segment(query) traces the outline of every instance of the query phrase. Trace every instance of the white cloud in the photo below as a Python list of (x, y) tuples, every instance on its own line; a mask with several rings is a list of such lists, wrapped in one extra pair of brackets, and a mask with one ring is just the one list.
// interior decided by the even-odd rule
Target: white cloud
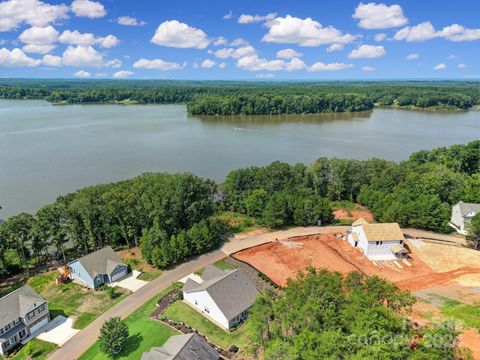
[(105, 48), (111, 48), (119, 44), (120, 40), (113, 35), (108, 35), (105, 37), (100, 37), (96, 39), (95, 43), (99, 45), (100, 47)]
[(266, 21), (267, 22), (273, 20), (278, 15), (275, 13), (270, 13), (264, 16), (258, 15), (248, 15), (244, 14), (240, 15), (239, 20), (238, 18), (238, 23), (241, 24), (257, 23)]
[(117, 68), (121, 67), (122, 65), (122, 61), (118, 59), (115, 58), (115, 59), (110, 60), (104, 63), (104, 66), (108, 67)]
[(159, 70), (180, 70), (184, 68), (185, 64), (181, 64), (173, 62), (168, 62), (160, 59), (156, 59), (150, 60), (142, 58), (133, 64), (133, 67), (136, 68), (154, 69)]
[(209, 45), (211, 41), (203, 31), (176, 20), (169, 20), (171, 21), (166, 21), (160, 24), (151, 40), (152, 43), (163, 46), (178, 48), (193, 48), (204, 49)]
[(241, 38), (235, 38), (230, 44), (230, 46), (246, 46), (250, 45), (249, 42)]
[(410, 42), (417, 42), (426, 41), (435, 38), (443, 38), (447, 40), (455, 42), (480, 40), (480, 29), (470, 29), (458, 24), (453, 24), (445, 27), (441, 30), (437, 31), (430, 22), (427, 21), (414, 26), (408, 26), (398, 31), (394, 36), (394, 40), (404, 40)]
[(269, 73), (262, 74), (264, 73), (260, 74), (256, 74), (256, 77), (259, 78), (274, 78), (275, 76), (275, 74)]
[(27, 44), (37, 44), (42, 45), (47, 44), (51, 44), (56, 42), (58, 38), (58, 31), (52, 26), (51, 25), (44, 27), (32, 27), (23, 31), (20, 35), (19, 40)]
[(467, 67), (465, 64), (461, 63), (462, 64), (458, 64), (457, 66), (459, 69), (463, 69)]
[(375, 68), (370, 66), (363, 66), (361, 69), (362, 71), (367, 72), (374, 72), (375, 70)]
[(131, 76), (135, 74), (134, 72), (130, 71), (126, 71), (122, 70), (122, 71), (115, 72), (113, 75), (113, 78), (126, 78)]
[(92, 74), (91, 73), (86, 71), (80, 70), (73, 74), (73, 76), (81, 78), (90, 78)]
[(96, 51), (93, 47), (89, 46), (84, 46), (80, 45), (75, 47), (73, 46), (68, 46), (64, 52), (62, 58), (62, 63), (67, 66), (85, 66), (98, 67), (103, 65), (103, 54)]
[(143, 26), (147, 23), (144, 21), (140, 21), (133, 17), (127, 16), (121, 16), (117, 18), (117, 22), (119, 25), (130, 26)]
[(424, 22), (415, 26), (408, 26), (398, 31), (394, 36), (394, 40), (405, 40), (409, 42), (425, 41), (433, 38), (437, 36), (435, 30), (433, 26), (430, 22)]
[(96, 18), (104, 17), (106, 15), (106, 11), (103, 5), (99, 2), (87, 0), (74, 0), (71, 5), (71, 8), (74, 14), (79, 17)]
[(54, 67), (59, 67), (63, 65), (62, 61), (62, 57), (53, 55), (45, 55), (42, 60), (42, 63), (47, 66)]
[(309, 72), (330, 71), (336, 71), (354, 67), (354, 65), (352, 64), (341, 63), (337, 62), (335, 63), (326, 64), (322, 62), (315, 62), (308, 70)]
[(243, 69), (251, 71), (277, 71), (281, 70), (292, 71), (301, 70), (306, 67), (303, 61), (298, 58), (294, 58), (289, 61), (282, 60), (278, 59), (274, 60), (270, 60), (259, 58), (257, 54), (243, 57), (238, 60), (236, 66)]
[(327, 47), (326, 51), (329, 52), (339, 51), (343, 50), (344, 46), (343, 44), (333, 44), (328, 47)]
[(225, 37), (221, 36), (214, 40), (213, 45), (216, 46), (226, 45), (228, 42), (228, 41)]
[(33, 67), (39, 65), (41, 62), (41, 60), (31, 58), (26, 55), (20, 48), (16, 48), (9, 50), (3, 47), (0, 51), (0, 66), (11, 67)]
[(230, 13), (225, 14), (223, 17), (223, 19), (228, 20), (233, 18), (233, 13), (231, 9), (229, 12)]
[(443, 63), (437, 65), (432, 69), (437, 70), (443, 70), (447, 68), (447, 66)]
[(454, 54), (452, 54), (448, 56), (447, 59), (449, 60), (453, 60), (458, 58), (458, 56)]
[(81, 33), (77, 31), (65, 30), (59, 37), (59, 41), (66, 44), (73, 45), (91, 46), (92, 45), (97, 44), (104, 48), (110, 48), (115, 46), (119, 44), (120, 40), (113, 35), (108, 35), (105, 37), (95, 37), (95, 35), (91, 33)]
[(386, 39), (387, 35), (388, 34), (383, 33), (379, 33), (375, 35), (374, 39), (375, 41), (380, 42)]
[(352, 17), (355, 19), (359, 20), (358, 26), (365, 29), (385, 29), (397, 27), (405, 25), (409, 20), (404, 15), (401, 6), (396, 4), (389, 6), (382, 3), (378, 4), (374, 3), (367, 3), (369, 4), (360, 3), (355, 10), (355, 12)]
[(32, 44), (28, 44), (24, 46), (23, 45), (22, 50), (25, 52), (39, 54), (47, 54), (49, 53), (56, 48), (56, 45), (48, 45)]
[(292, 49), (285, 49), (278, 51), (276, 54), (277, 58), (284, 59), (291, 59), (297, 57), (299, 57), (298, 58), (303, 56), (303, 54)]
[(366, 45), (364, 44), (353, 50), (352, 51), (348, 56), (348, 58), (352, 59), (367, 58), (376, 58), (384, 56), (386, 52), (383, 46)]
[(207, 59), (203, 61), (200, 66), (203, 68), (209, 69), (210, 68), (214, 67), (216, 64), (216, 62), (212, 60), (208, 59)]
[(68, 17), (68, 6), (63, 4), (59, 5), (51, 5), (38, 0), (8, 0), (6, 1), (0, 2), (0, 32), (9, 31), (14, 30), (24, 23), (28, 24), (32, 26), (42, 27), (61, 19), (64, 19)]
[(219, 68), (223, 69), (226, 68), (227, 64), (224, 62), (223, 62), (219, 64)]
[(419, 58), (419, 55), (416, 53), (412, 53), (408, 55), (404, 58), (407, 60), (415, 60)]
[(354, 41), (357, 37), (350, 34), (344, 34), (339, 30), (331, 26), (323, 27), (320, 23), (309, 18), (303, 19), (288, 15), (285, 17), (278, 17), (266, 24), (270, 28), (267, 34), (263, 37), (262, 41), (276, 43), (297, 44), (301, 46), (311, 47), (316, 46), (334, 43), (344, 44)]
[(246, 46), (238, 48), (222, 48), (215, 51), (210, 51), (208, 52), (219, 58), (225, 59), (230, 57), (235, 59), (256, 54), (256, 52), (255, 48), (249, 45), (250, 46)]

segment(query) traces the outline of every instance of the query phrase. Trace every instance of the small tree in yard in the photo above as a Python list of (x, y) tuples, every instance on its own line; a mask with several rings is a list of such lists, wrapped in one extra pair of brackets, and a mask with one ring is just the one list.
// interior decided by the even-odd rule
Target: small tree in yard
[(467, 225), (468, 234), (467, 236), (467, 240), (475, 250), (480, 250), (480, 213), (478, 213), (472, 217)]
[(113, 317), (106, 321), (103, 325), (100, 331), (99, 343), (101, 351), (107, 355), (110, 359), (114, 359), (118, 357), (122, 351), (129, 335), (128, 327), (125, 323), (121, 321), (119, 317)]

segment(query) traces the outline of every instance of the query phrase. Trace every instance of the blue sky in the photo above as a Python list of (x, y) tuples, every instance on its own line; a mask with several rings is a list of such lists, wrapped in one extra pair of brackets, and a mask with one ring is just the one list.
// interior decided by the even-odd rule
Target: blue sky
[(120, 0), (76, 0), (72, 1), (0, 0), (0, 77), (73, 78), (204, 79), (297, 79), (320, 80), (345, 79), (402, 79), (427, 78), (450, 79), (480, 79), (480, 0), (436, 1), (431, 0), (380, 2), (297, 0), (188, 1)]

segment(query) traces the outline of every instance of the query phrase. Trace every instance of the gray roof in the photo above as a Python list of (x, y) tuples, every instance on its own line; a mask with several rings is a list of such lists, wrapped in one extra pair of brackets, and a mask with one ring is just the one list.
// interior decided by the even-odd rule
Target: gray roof
[(460, 212), (463, 217), (471, 212), (475, 212), (476, 213), (480, 212), (480, 204), (472, 203), (467, 203), (460, 201), (457, 205), (459, 206)]
[(187, 293), (202, 291), (206, 291), (210, 296), (227, 319), (231, 320), (244, 311), (251, 307), (259, 293), (255, 286), (245, 274), (239, 269), (230, 270), (224, 271), (217, 268), (212, 265), (208, 265), (201, 277), (205, 281), (199, 284), (189, 278), (184, 286), (183, 291)]
[(78, 259), (89, 275), (93, 278), (97, 275), (102, 274), (110, 274), (118, 265), (122, 265), (126, 266), (121, 259), (114, 251), (110, 246), (108, 246), (103, 248)]
[(20, 317), (24, 317), (30, 311), (46, 302), (35, 290), (28, 285), (26, 285), (0, 298), (0, 328), (16, 320)]
[(218, 353), (211, 347), (197, 334), (192, 333), (190, 334), (179, 335), (170, 337), (162, 347), (152, 348), (149, 352), (145, 352), (142, 356), (141, 360), (218, 360), (220, 357)]

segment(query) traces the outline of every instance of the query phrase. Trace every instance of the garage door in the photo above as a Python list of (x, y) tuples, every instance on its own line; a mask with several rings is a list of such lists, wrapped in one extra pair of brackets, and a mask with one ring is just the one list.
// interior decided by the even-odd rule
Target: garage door
[(30, 328), (30, 332), (33, 333), (40, 329), (43, 326), (48, 323), (48, 318), (46, 317), (38, 323), (33, 326)]
[(127, 273), (127, 268), (123, 268), (123, 269), (118, 271), (111, 275), (112, 282), (116, 281), (120, 279), (126, 275)]

